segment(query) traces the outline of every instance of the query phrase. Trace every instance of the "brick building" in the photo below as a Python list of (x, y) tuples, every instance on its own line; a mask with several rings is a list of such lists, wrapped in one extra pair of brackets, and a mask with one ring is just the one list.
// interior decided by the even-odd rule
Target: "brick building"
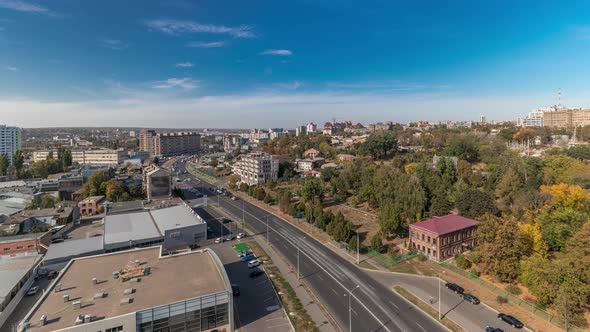
[(94, 196), (88, 197), (78, 203), (78, 206), (80, 210), (80, 214), (86, 216), (91, 216), (100, 213), (103, 207), (99, 204), (104, 201), (105, 196), (99, 195), (101, 196)]
[(9, 236), (0, 237), (0, 256), (12, 256), (29, 252), (36, 252), (42, 254), (46, 253), (48, 247), (51, 243), (52, 236), (51, 232), (47, 232), (43, 233), (37, 233)]
[(456, 215), (448, 215), (440, 217), (436, 216), (428, 220), (411, 224), (409, 228), (410, 248), (421, 252), (428, 257), (435, 260), (445, 260), (463, 252), (472, 249), (477, 243), (475, 235), (477, 224), (475, 220)]

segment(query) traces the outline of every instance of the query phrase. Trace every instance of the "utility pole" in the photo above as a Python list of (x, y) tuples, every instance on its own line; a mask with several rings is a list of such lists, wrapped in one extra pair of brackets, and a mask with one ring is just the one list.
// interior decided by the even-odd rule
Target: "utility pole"
[(300, 279), (300, 251), (301, 241), (305, 239), (305, 236), (298, 241), (297, 242), (297, 277), (299, 281)]
[(244, 202), (242, 198), (241, 202), (242, 208), (242, 232), (246, 233), (245, 232), (245, 220), (244, 215), (245, 217), (244, 210)]
[(269, 243), (269, 226), (268, 217), (268, 213), (266, 216), (267, 235), (267, 243)]
[(358, 229), (356, 230), (357, 240), (357, 265), (361, 264), (360, 263), (360, 243), (359, 238), (360, 240)]

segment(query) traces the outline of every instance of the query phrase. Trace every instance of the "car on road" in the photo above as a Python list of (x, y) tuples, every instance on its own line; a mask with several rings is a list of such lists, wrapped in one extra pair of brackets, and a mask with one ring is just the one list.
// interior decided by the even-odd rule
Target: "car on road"
[(231, 200), (236, 201), (239, 199), (235, 196), (231, 196)]
[(230, 235), (226, 237), (225, 241), (232, 241), (235, 237), (232, 235)]
[(225, 240), (222, 238), (217, 238), (215, 239), (215, 243), (219, 244), (217, 243), (221, 243)]
[(463, 299), (475, 305), (479, 304), (480, 302), (480, 300), (478, 298), (471, 294), (465, 293), (462, 294)]
[(253, 268), (259, 266), (262, 262), (258, 259), (254, 259), (256, 260), (252, 260), (248, 262), (248, 266), (249, 268)]
[(34, 286), (32, 287), (27, 291), (26, 296), (33, 296), (37, 294), (39, 290), (39, 287), (38, 286)]
[(237, 235), (237, 239), (242, 239), (248, 236), (247, 235), (246, 233), (240, 233)]
[(231, 285), (232, 289), (233, 296), (239, 296), (240, 294), (240, 289), (238, 285), (237, 284), (233, 284)]
[(223, 218), (222, 221), (223, 225), (224, 224), (232, 222), (232, 220), (228, 218)]
[(456, 293), (461, 294), (464, 292), (464, 289), (460, 286), (454, 283), (448, 283), (448, 281), (445, 285), (445, 287), (446, 287), (452, 291)]
[(259, 269), (256, 269), (252, 271), (249, 276), (251, 277), (249, 278), (256, 278), (264, 274), (264, 272), (263, 271)]
[(498, 316), (499, 319), (503, 321), (516, 328), (523, 328), (524, 326), (525, 325), (516, 318), (510, 315), (502, 313), (499, 313)]
[(53, 270), (49, 271), (47, 275), (47, 279), (52, 280), (50, 279), (54, 279), (60, 274), (57, 271)]
[(485, 332), (505, 332), (502, 329), (493, 327), (491, 326), (486, 326)]

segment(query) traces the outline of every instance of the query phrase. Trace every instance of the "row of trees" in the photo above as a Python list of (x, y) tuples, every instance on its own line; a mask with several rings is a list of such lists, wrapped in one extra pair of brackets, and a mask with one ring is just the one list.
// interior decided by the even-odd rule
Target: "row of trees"
[(144, 194), (142, 188), (136, 185), (130, 185), (128, 186), (124, 183), (111, 179), (108, 174), (102, 171), (97, 171), (91, 175), (83, 186), (82, 190), (83, 197), (105, 195), (107, 200), (113, 202), (128, 201), (136, 199), (144, 199)]

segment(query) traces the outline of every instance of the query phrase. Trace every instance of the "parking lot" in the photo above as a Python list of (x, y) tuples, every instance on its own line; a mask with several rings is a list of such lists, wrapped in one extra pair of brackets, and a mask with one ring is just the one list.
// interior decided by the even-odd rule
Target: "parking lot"
[[(241, 295), (234, 298), (236, 310), (235, 315), (243, 331), (273, 331), (283, 332), (292, 331), (291, 326), (281, 306), (274, 289), (266, 274), (260, 276), (256, 278), (250, 278), (250, 273), (253, 269), (248, 268), (246, 262), (241, 262), (232, 246), (239, 242), (236, 240), (210, 246), (215, 251), (222, 261), (230, 279), (232, 284), (238, 284)], [(264, 269), (264, 265), (258, 268)]]

